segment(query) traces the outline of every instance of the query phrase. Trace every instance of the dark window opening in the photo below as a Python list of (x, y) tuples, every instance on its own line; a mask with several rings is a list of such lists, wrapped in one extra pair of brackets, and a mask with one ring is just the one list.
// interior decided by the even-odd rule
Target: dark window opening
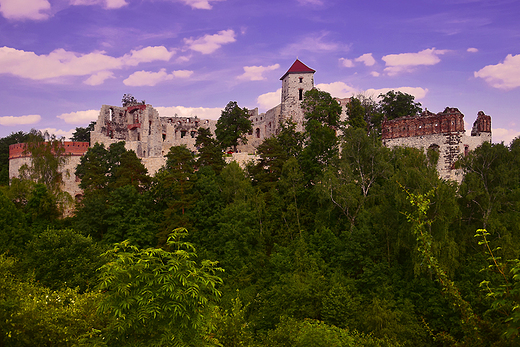
[(299, 100), (303, 100), (303, 89), (299, 89)]
[(149, 135), (151, 135), (152, 123), (152, 121), (149, 121)]
[(303, 81), (303, 77), (299, 77), (299, 83), (302, 83)]
[(184, 138), (187, 132), (188, 131), (182, 130), (181, 131), (181, 138)]
[(162, 134), (162, 140), (165, 141), (166, 139), (166, 134)]
[(190, 134), (191, 138), (195, 138), (196, 132), (195, 131), (191, 131)]
[(260, 138), (260, 128), (257, 128), (256, 131), (256, 137), (259, 138)]

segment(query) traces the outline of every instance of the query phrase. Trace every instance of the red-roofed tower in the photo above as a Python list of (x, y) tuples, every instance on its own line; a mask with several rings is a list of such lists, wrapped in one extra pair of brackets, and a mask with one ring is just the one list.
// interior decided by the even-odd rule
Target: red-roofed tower
[(297, 58), (296, 60), (289, 69), (281, 78), (282, 82), (281, 105), (281, 113), (282, 119), (291, 119), (297, 123), (296, 131), (303, 131), (303, 112), (301, 108), (301, 102), (306, 91), (311, 90), (314, 86), (314, 75), (315, 71), (303, 63)]

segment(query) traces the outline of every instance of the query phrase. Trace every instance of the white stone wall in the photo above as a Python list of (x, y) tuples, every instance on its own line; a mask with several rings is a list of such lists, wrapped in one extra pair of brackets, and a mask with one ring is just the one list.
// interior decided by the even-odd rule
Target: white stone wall
[(389, 139), (383, 140), (383, 144), (388, 147), (395, 147), (400, 146), (405, 147), (422, 148), (426, 152), (428, 148), (438, 146), (439, 152), (439, 160), (437, 166), (437, 170), (441, 178), (461, 182), (463, 177), (462, 170), (453, 168), (453, 164), (461, 157), (465, 155), (468, 151), (474, 150), (485, 142), (491, 142), (491, 133), (485, 133), (478, 136), (468, 136), (461, 132), (446, 134), (436, 134), (420, 136)]
[[(62, 174), (63, 183), (61, 187), (63, 191), (67, 192), (74, 198), (79, 195), (82, 195), (82, 191), (79, 187), (80, 180), (76, 179), (75, 172), (77, 165), (79, 165), (81, 156), (75, 155), (69, 155), (71, 156), (66, 156), (65, 163), (61, 166), (59, 170)], [(14, 158), (9, 160), (9, 177), (10, 179), (19, 177), (19, 170), (24, 164), (31, 165), (31, 158), (27, 157), (21, 157), (19, 158)]]

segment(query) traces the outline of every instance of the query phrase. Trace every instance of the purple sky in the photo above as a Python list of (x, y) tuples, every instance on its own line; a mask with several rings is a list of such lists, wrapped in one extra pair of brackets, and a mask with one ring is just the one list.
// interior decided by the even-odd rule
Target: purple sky
[(340, 98), (362, 93), (375, 96), (390, 89), (397, 89), (412, 94), (431, 112), (440, 112), (447, 106), (459, 108), (465, 115), (466, 129), (470, 128), (480, 109), (492, 117), (493, 141), (507, 143), (520, 134), (520, 45), (519, 2), (512, 0), (423, 0), (419, 1), (327, 0), (275, 0), (269, 1), (201, 0), (0, 0), (0, 138), (20, 130), (45, 129), (57, 135), (69, 137), (76, 126), (85, 126), (96, 118), (102, 104), (119, 105), (125, 92), (156, 107), (163, 116), (174, 114), (216, 119), (229, 100), (237, 101), (239, 105), (264, 111), (280, 103), (280, 78), (297, 57), (315, 71), (316, 86)]

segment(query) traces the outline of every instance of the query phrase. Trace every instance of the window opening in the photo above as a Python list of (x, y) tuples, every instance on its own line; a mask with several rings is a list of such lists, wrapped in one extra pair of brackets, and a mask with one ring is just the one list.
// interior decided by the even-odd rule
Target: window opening
[(303, 100), (303, 89), (299, 89), (299, 100)]

